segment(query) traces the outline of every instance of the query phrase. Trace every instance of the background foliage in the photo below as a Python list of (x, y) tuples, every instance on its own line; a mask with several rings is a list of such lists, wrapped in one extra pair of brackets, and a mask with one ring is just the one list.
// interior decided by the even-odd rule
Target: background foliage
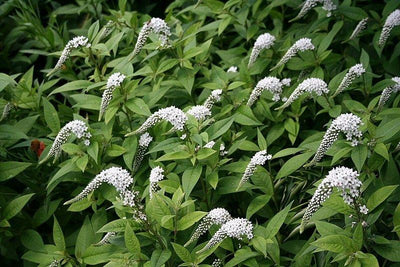
[[(0, 5), (0, 110), (10, 101), (14, 106), (8, 118), (0, 122), (0, 249), (2, 265), (47, 266), (55, 259), (65, 266), (103, 265), (112, 266), (193, 266), (211, 264), (216, 257), (222, 259), (225, 266), (379, 266), (396, 266), (400, 260), (399, 152), (394, 149), (400, 140), (400, 95), (393, 96), (380, 113), (375, 107), (383, 89), (392, 84), (391, 78), (400, 74), (400, 27), (394, 29), (384, 49), (378, 48), (377, 41), (386, 17), (400, 5), (400, 1), (335, 1), (338, 7), (329, 18), (319, 5), (298, 21), (290, 22), (297, 15), (301, 1), (277, 0), (232, 0), (225, 2), (214, 0), (191, 1), (177, 0), (172, 2), (80, 0), (72, 1), (39, 1), (7, 0)], [(139, 127), (148, 116), (160, 108), (173, 105), (182, 109), (203, 103), (213, 89), (223, 89), (223, 100), (212, 109), (212, 120), (191, 128), (187, 140), (181, 140), (177, 134), (165, 134), (171, 126), (165, 123), (155, 126), (150, 132), (154, 139), (141, 167), (134, 177), (136, 190), (140, 192), (155, 232), (150, 233), (130, 219), (130, 211), (118, 203), (114, 189), (105, 185), (85, 199), (68, 207), (61, 204), (79, 193), (96, 174), (109, 166), (120, 166), (130, 171), (137, 146), (137, 136), (125, 138), (125, 134)], [(292, 79), (292, 86), (283, 90), (286, 97), (307, 77), (320, 78), (327, 82), (331, 91), (335, 90), (348, 68), (361, 62), (368, 71), (349, 88), (329, 102), (323, 97), (296, 102), (282, 112), (273, 110), (278, 106), (266, 92), (251, 109), (245, 105), (250, 92), (261, 78), (269, 75)], [(354, 213), (337, 194), (330, 198), (312, 219), (305, 232), (299, 233), (301, 216), (319, 181), (335, 166), (341, 165), (359, 170), (363, 196), (370, 211), (364, 229), (348, 215)], [(246, 217), (255, 225), (254, 237), (250, 242), (227, 239), (217, 248), (199, 255), (195, 253), (211, 237), (210, 233), (188, 248), (183, 247), (206, 212), (217, 207), (224, 207), (235, 217)], [(346, 111), (358, 115), (364, 122), (362, 143), (354, 148), (341, 137), (315, 168), (302, 167), (314, 154), (330, 121)], [(87, 121), (93, 136), (89, 148), (78, 142), (63, 145), (63, 154), (57, 162), (39, 165), (38, 148), (31, 144), (35, 138), (47, 145), (40, 157), (45, 157), (59, 129), (74, 118)], [(172, 32), (170, 49), (157, 50), (158, 40), (152, 37), (138, 56), (128, 62), (142, 24), (155, 16), (164, 17)], [(49, 78), (45, 75), (55, 64), (67, 41), (78, 35), (88, 36), (92, 53), (84, 49), (74, 52), (62, 70)], [(116, 71), (127, 75), (122, 91), (116, 91), (103, 121), (97, 121), (101, 97), (108, 76)], [(303, 37), (311, 38), (316, 50), (301, 53), (277, 71), (269, 71), (295, 41)], [(251, 180), (236, 193), (236, 187), (251, 157), (264, 148), (274, 157), (257, 170)], [(273, 48), (262, 52), (254, 65), (248, 69), (247, 64), (251, 49), (257, 37), (266, 32), (273, 34), (277, 40)], [(161, 192), (150, 201), (148, 196), (149, 172), (156, 164), (166, 170), (166, 179), (160, 182)], [(347, 41), (357, 23), (368, 15), (368, 28), (355, 40)], [(228, 154), (221, 157), (216, 149), (195, 149), (212, 140), (225, 144)], [(98, 247), (94, 246), (106, 232), (118, 232), (117, 238), (110, 244)], [(116, 25), (111, 35), (100, 41), (99, 34), (110, 19)], [(230, 66), (238, 66), (238, 73), (226, 73)]]

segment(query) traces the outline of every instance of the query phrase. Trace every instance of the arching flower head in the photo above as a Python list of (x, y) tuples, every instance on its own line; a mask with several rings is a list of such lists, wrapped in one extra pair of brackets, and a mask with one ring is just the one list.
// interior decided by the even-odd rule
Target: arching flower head
[(331, 15), (331, 11), (335, 10), (337, 8), (336, 5), (333, 4), (332, 0), (306, 0), (303, 4), (301, 9), (299, 13), (296, 17), (296, 18), (291, 21), (299, 19), (303, 17), (313, 8), (319, 3), (323, 3), (323, 7), (322, 8), (327, 11), (328, 11), (327, 16), (328, 17), (332, 16)]
[(7, 118), (9, 114), (13, 107), (13, 104), (10, 102), (9, 102), (4, 106), (3, 110), (2, 115), (0, 119), (0, 121), (2, 121)]
[(249, 180), (254, 173), (258, 165), (264, 165), (266, 161), (272, 159), (272, 155), (268, 154), (266, 150), (261, 150), (254, 155), (247, 166), (245, 171), (240, 181), (236, 190), (237, 190), (245, 183)]
[(381, 96), (379, 100), (378, 107), (378, 113), (382, 109), (384, 105), (388, 100), (393, 93), (396, 93), (400, 91), (400, 77), (393, 77), (392, 80), (393, 82), (394, 80), (395, 84), (387, 87), (383, 90)]
[(153, 198), (153, 194), (157, 192), (159, 187), (158, 186), (158, 182), (164, 179), (164, 171), (161, 167), (157, 166), (151, 170), (149, 181), (150, 179), (149, 195), (151, 200), (152, 196)]
[(378, 43), (380, 47), (384, 47), (385, 44), (390, 35), (390, 33), (395, 26), (399, 26), (400, 24), (400, 9), (397, 9), (391, 13), (387, 18), (383, 27)]
[(153, 139), (153, 138), (150, 134), (146, 132), (140, 136), (139, 143), (139, 145), (134, 159), (133, 166), (133, 173), (135, 173), (139, 168), (146, 152), (149, 145)]
[(100, 121), (108, 106), (112, 99), (113, 91), (121, 85), (126, 76), (118, 72), (113, 74), (108, 78), (106, 88), (103, 93), (101, 101), (100, 111), (98, 120)]
[(212, 109), (213, 105), (217, 102), (221, 101), (222, 90), (221, 89), (217, 89), (212, 91), (210, 96), (208, 97), (203, 105), (204, 106), (210, 110)]
[(350, 40), (357, 38), (361, 32), (365, 30), (368, 20), (368, 17), (367, 17), (363, 19), (357, 24), (357, 25), (353, 31), (349, 39)]
[(315, 47), (312, 43), (310, 38), (302, 38), (297, 41), (296, 41), (294, 45), (293, 44), (282, 58), (277, 64), (276, 66), (270, 69), (271, 71), (285, 64), (293, 57), (299, 52), (303, 52), (307, 50), (313, 50), (316, 48)]
[(248, 100), (247, 105), (248, 106), (252, 106), (257, 100), (261, 95), (263, 91), (267, 90), (273, 94), (273, 101), (278, 101), (282, 92), (282, 88), (284, 85), (286, 86), (290, 85), (290, 79), (283, 79), (281, 82), (278, 78), (269, 76), (262, 79), (258, 82), (256, 86), (253, 90)]
[(353, 66), (352, 66), (346, 74), (345, 76), (338, 87), (336, 91), (332, 97), (334, 97), (341, 93), (343, 91), (350, 86), (350, 85), (354, 80), (362, 75), (366, 71), (362, 64), (357, 64)]
[(248, 67), (251, 67), (254, 63), (258, 57), (261, 51), (265, 49), (269, 49), (274, 43), (276, 38), (272, 35), (268, 33), (263, 33), (265, 34), (261, 34), (257, 39), (252, 50), (249, 60)]

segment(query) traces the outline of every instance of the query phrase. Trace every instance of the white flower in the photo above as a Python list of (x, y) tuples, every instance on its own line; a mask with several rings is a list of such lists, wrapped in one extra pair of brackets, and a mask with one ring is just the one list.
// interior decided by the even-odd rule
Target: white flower
[(90, 143), (89, 139), (91, 136), (90, 131), (89, 133), (88, 128), (85, 123), (85, 122), (78, 120), (73, 120), (65, 125), (59, 132), (55, 139), (51, 148), (47, 156), (40, 163), (40, 164), (47, 160), (49, 158), (54, 156), (54, 161), (58, 158), (62, 151), (61, 146), (66, 143), (71, 134), (73, 134), (79, 139), (84, 139), (84, 144), (88, 146)]
[(187, 134), (181, 134), (183, 135), (179, 138), (182, 140), (185, 140), (187, 136)]
[(208, 148), (212, 149), (215, 144), (215, 141), (211, 141), (209, 142), (203, 146), (205, 147), (203, 148)]
[(252, 50), (249, 60), (248, 67), (251, 67), (257, 59), (260, 52), (265, 49), (269, 49), (274, 43), (275, 41), (275, 37), (272, 35), (268, 33), (263, 33), (265, 34), (261, 34), (257, 39)]
[(232, 66), (226, 71), (229, 73), (237, 73), (238, 71), (238, 67), (236, 66)]
[(126, 137), (135, 134), (140, 134), (145, 132), (150, 128), (160, 121), (165, 120), (171, 123), (173, 126), (172, 130), (177, 130), (182, 131), (186, 123), (187, 119), (187, 117), (185, 113), (181, 110), (180, 109), (173, 106), (168, 107), (160, 109), (149, 117), (137, 130), (133, 132), (126, 135), (124, 136)]
[(400, 77), (393, 77), (392, 79), (396, 84), (393, 85), (385, 88), (383, 91), (379, 100), (378, 107), (378, 112), (382, 109), (384, 105), (387, 101), (390, 98), (391, 94), (396, 93), (400, 91)]
[(4, 107), (1, 118), (0, 117), (0, 121), (2, 121), (7, 118), (10, 112), (13, 107), (13, 104), (9, 102), (4, 106)]
[(206, 245), (205, 247), (195, 253), (199, 254), (213, 247), (225, 239), (229, 237), (238, 239), (242, 240), (245, 235), (249, 240), (253, 238), (253, 226), (251, 222), (246, 219), (237, 218), (230, 220), (224, 224), (222, 226), (214, 235)]
[(55, 72), (57, 70), (61, 68), (70, 55), (72, 49), (76, 49), (76, 48), (85, 46), (86, 47), (90, 47), (89, 39), (83, 36), (77, 36), (68, 42), (63, 51), (56, 65), (53, 70), (48, 73), (47, 76), (49, 76)]
[(140, 54), (139, 53), (143, 47), (148, 37), (151, 32), (157, 34), (161, 42), (161, 47), (165, 47), (168, 46), (168, 41), (169, 37), (171, 34), (169, 26), (167, 25), (165, 21), (159, 18), (152, 18), (151, 20), (145, 23), (140, 32), (134, 50), (133, 54), (134, 56), (138, 54)]
[(364, 205), (360, 206), (360, 210), (359, 208), (360, 213), (365, 214), (365, 215), (368, 214), (369, 209), (365, 206), (367, 205)]
[(133, 182), (133, 178), (130, 175), (128, 171), (120, 167), (111, 167), (101, 172), (84, 188), (82, 192), (72, 199), (64, 203), (64, 205), (72, 204), (73, 203), (79, 201), (83, 199), (96, 189), (100, 187), (103, 183), (107, 183), (111, 185), (121, 194), (128, 190), (128, 189)]
[(204, 120), (207, 116), (211, 116), (211, 111), (206, 106), (202, 105), (196, 105), (198, 106), (194, 106), (187, 111), (187, 114), (189, 114), (193, 116), (199, 121)]
[(104, 236), (98, 243), (94, 244), (94, 246), (102, 246), (106, 244), (109, 244), (112, 238), (113, 239), (116, 235), (118, 233), (114, 232), (107, 232)]
[(277, 68), (286, 63), (294, 56), (299, 52), (302, 52), (308, 50), (314, 50), (315, 48), (316, 47), (312, 44), (311, 39), (307, 38), (301, 38), (293, 45), (290, 47), (286, 53), (282, 58), (277, 64), (276, 66), (270, 69), (271, 71)]
[(217, 258), (217, 259), (214, 260), (211, 266), (212, 267), (218, 267), (222, 266), (222, 260)]
[(282, 106), (276, 109), (276, 110), (281, 109), (283, 109), (287, 107), (291, 104), (299, 97), (304, 93), (313, 93), (319, 96), (320, 96), (324, 93), (328, 93), (329, 91), (327, 84), (322, 80), (318, 78), (308, 78), (298, 85), (297, 87)]
[(252, 106), (260, 96), (264, 90), (270, 91), (273, 95), (273, 101), (278, 101), (282, 92), (282, 88), (285, 84), (286, 86), (290, 85), (290, 79), (283, 79), (281, 82), (278, 78), (269, 76), (262, 79), (258, 82), (256, 86), (253, 90), (248, 100), (247, 105), (248, 106)]
[(321, 183), (318, 187), (313, 196), (307, 207), (300, 226), (300, 232), (304, 231), (304, 227), (325, 200), (329, 198), (333, 191), (333, 188), (337, 188), (341, 192), (341, 196), (342, 196), (345, 203), (354, 207), (354, 201), (359, 198), (360, 194), (360, 188), (362, 184), (358, 178), (359, 176), (358, 172), (350, 168), (344, 167), (337, 167), (328, 172), (327, 176), (323, 179)]
[(363, 19), (359, 22), (354, 30), (351, 35), (349, 39), (350, 40), (357, 38), (361, 32), (365, 29), (368, 21), (368, 17), (367, 17)]
[(321, 143), (314, 157), (310, 163), (305, 166), (311, 166), (318, 162), (322, 159), (326, 152), (338, 138), (341, 131), (346, 135), (346, 139), (352, 142), (352, 145), (355, 146), (358, 144), (358, 139), (362, 137), (362, 133), (359, 128), (363, 124), (360, 118), (355, 115), (350, 113), (346, 113), (341, 115), (334, 120), (330, 126), (325, 134)]
[(49, 267), (56, 267), (61, 266), (61, 260), (55, 260), (57, 259), (53, 260), (50, 264)]
[(208, 231), (212, 225), (221, 225), (227, 222), (232, 219), (231, 215), (230, 214), (226, 209), (222, 208), (217, 208), (213, 209), (203, 218), (193, 234), (188, 242), (184, 245), (185, 247), (189, 245), (191, 243), (196, 240), (202, 235)]
[(345, 76), (338, 87), (336, 91), (332, 97), (334, 97), (341, 93), (343, 91), (350, 86), (350, 85), (354, 80), (355, 79), (361, 76), (366, 71), (362, 64), (357, 64), (353, 66), (352, 66), (346, 74)]
[(306, 0), (303, 5), (302, 8), (299, 13), (296, 17), (295, 19), (297, 19), (301, 18), (305, 15), (313, 8), (319, 3), (320, 3), (324, 4), (322, 8), (327, 11), (328, 11), (327, 17), (330, 17), (331, 15), (331, 11), (336, 9), (337, 8), (336, 5), (333, 4), (332, 0)]
[(127, 189), (120, 192), (120, 197), (123, 202), (123, 205), (131, 207), (133, 212), (133, 217), (137, 220), (144, 222), (147, 221), (147, 217), (143, 210), (144, 210), (144, 206), (140, 203), (139, 191), (133, 191), (133, 192)]
[(118, 72), (113, 74), (109, 77), (107, 81), (106, 90), (104, 90), (101, 101), (100, 111), (98, 120), (100, 121), (108, 106), (112, 99), (112, 95), (114, 90), (121, 85), (126, 76)]
[(332, 0), (322, 0), (323, 6), (322, 8), (327, 11), (328, 11), (327, 16), (328, 17), (332, 16), (331, 15), (331, 11), (332, 11), (337, 9), (337, 6), (333, 4)]
[(211, 110), (214, 104), (215, 103), (221, 101), (221, 97), (222, 91), (221, 89), (217, 89), (212, 91), (210, 96), (208, 97), (203, 105), (204, 106), (210, 110)]
[(138, 149), (137, 150), (134, 160), (132, 170), (133, 168), (133, 173), (134, 173), (138, 170), (146, 152), (149, 145), (153, 138), (150, 134), (146, 132), (140, 136)]
[(387, 40), (390, 35), (391, 30), (396, 26), (399, 26), (400, 24), (400, 9), (397, 9), (391, 13), (387, 18), (383, 27), (379, 40), (379, 46), (382, 47), (384, 46)]
[(220, 156), (224, 156), (228, 154), (227, 150), (226, 152), (225, 149), (225, 145), (222, 143), (220, 146), (219, 151), (220, 149)]
[(164, 179), (164, 170), (160, 167), (158, 166), (154, 168), (151, 171), (149, 180), (150, 180), (149, 194), (150, 200), (153, 196), (153, 194), (157, 192), (159, 187), (158, 186), (158, 182)]
[(240, 181), (236, 190), (237, 191), (243, 184), (247, 182), (254, 173), (258, 165), (264, 165), (267, 160), (271, 160), (272, 159), (272, 155), (268, 154), (266, 150), (261, 150), (254, 155), (247, 166), (245, 171)]

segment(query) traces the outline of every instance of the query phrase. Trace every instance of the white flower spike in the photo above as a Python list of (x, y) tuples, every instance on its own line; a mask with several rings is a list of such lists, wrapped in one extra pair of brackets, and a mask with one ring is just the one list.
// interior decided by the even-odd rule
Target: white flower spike
[(253, 48), (249, 59), (248, 65), (249, 69), (254, 63), (258, 57), (261, 51), (265, 49), (269, 49), (274, 43), (276, 38), (272, 35), (268, 33), (264, 33), (259, 36), (256, 41)]
[(293, 57), (299, 52), (303, 52), (307, 50), (313, 50), (316, 48), (315, 47), (312, 43), (310, 38), (302, 38), (295, 42), (295, 44), (290, 47), (286, 53), (282, 58), (277, 64), (276, 66), (270, 69), (270, 71), (271, 71), (285, 64)]
[(266, 150), (262, 150), (258, 152), (251, 158), (251, 159), (249, 164), (248, 164), (244, 173), (236, 189), (236, 191), (245, 183), (249, 180), (254, 173), (258, 165), (264, 165), (267, 160), (271, 160), (272, 159), (272, 155), (268, 154)]
[(362, 64), (357, 64), (353, 66), (352, 66), (346, 74), (345, 76), (338, 87), (336, 91), (332, 96), (333, 97), (337, 96), (339, 94), (349, 87), (352, 82), (357, 78), (361, 76), (366, 71)]
[(283, 79), (281, 82), (278, 78), (269, 76), (264, 78), (258, 82), (256, 86), (253, 90), (248, 100), (247, 105), (248, 106), (252, 106), (257, 100), (265, 90), (270, 91), (273, 95), (273, 101), (279, 101), (281, 93), (282, 93), (282, 88), (284, 85), (286, 86), (290, 85), (291, 80), (289, 79)]
[(211, 110), (213, 106), (216, 102), (220, 102), (221, 100), (222, 91), (221, 89), (217, 89), (212, 91), (210, 96), (208, 97), (203, 105), (204, 106), (210, 110)]
[(152, 199), (153, 196), (158, 190), (159, 189), (158, 182), (164, 179), (164, 170), (160, 167), (158, 166), (154, 168), (151, 171), (149, 181), (150, 179), (149, 194), (150, 199)]
[(2, 114), (2, 117), (1, 115), (0, 121), (2, 121), (7, 118), (9, 114), (13, 107), (13, 104), (9, 102), (4, 106)]
[(295, 19), (291, 20), (292, 21), (299, 19), (303, 17), (313, 8), (319, 3), (320, 3), (324, 4), (322, 8), (327, 11), (328, 11), (327, 16), (328, 17), (332, 16), (331, 15), (331, 11), (335, 10), (337, 8), (336, 5), (333, 4), (332, 0), (306, 0), (303, 4), (302, 8), (299, 13), (296, 17)]
[(187, 114), (194, 116), (197, 119), (195, 120), (201, 121), (205, 119), (209, 116), (211, 116), (211, 111), (206, 106), (202, 105), (196, 105), (198, 106), (194, 106), (187, 111)]
[(391, 13), (387, 18), (384, 25), (378, 42), (379, 46), (383, 48), (386, 42), (390, 35), (390, 33), (395, 26), (399, 26), (400, 24), (400, 9), (397, 9)]
[(139, 143), (139, 145), (134, 159), (133, 166), (133, 173), (137, 172), (140, 166), (146, 152), (149, 145), (153, 139), (153, 138), (150, 134), (146, 132), (140, 136)]
[(106, 88), (103, 93), (101, 101), (100, 111), (98, 120), (100, 121), (108, 106), (112, 99), (113, 93), (113, 92), (116, 88), (120, 87), (122, 83), (126, 76), (118, 72), (113, 74), (108, 78)]
[(367, 17), (363, 19), (359, 22), (354, 30), (351, 35), (349, 39), (350, 40), (357, 38), (361, 32), (365, 30), (367, 25), (368, 19), (368, 17)]
[(386, 87), (382, 92), (381, 96), (379, 100), (378, 107), (378, 113), (382, 109), (384, 105), (388, 100), (393, 93), (396, 93), (400, 91), (400, 77), (393, 77), (392, 79), (395, 83), (394, 85)]

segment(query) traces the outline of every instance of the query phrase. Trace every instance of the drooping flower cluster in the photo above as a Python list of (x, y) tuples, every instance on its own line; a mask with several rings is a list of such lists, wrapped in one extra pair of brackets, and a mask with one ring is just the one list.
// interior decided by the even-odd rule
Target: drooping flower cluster
[(380, 47), (383, 47), (385, 44), (387, 40), (390, 35), (390, 33), (395, 26), (399, 26), (400, 24), (400, 9), (397, 9), (391, 13), (387, 18), (383, 27), (378, 43)]
[(104, 236), (99, 242), (94, 245), (95, 246), (102, 246), (106, 244), (109, 244), (112, 238), (113, 239), (116, 235), (118, 233), (114, 232), (107, 232)]
[(389, 98), (390, 98), (391, 94), (396, 93), (400, 91), (400, 77), (393, 77), (392, 79), (396, 84), (386, 87), (382, 92), (381, 96), (379, 100), (378, 107), (378, 111), (380, 111)]
[(107, 81), (106, 88), (103, 93), (101, 101), (100, 111), (98, 120), (100, 121), (108, 106), (112, 99), (113, 93), (113, 91), (121, 85), (126, 76), (118, 72), (113, 74), (109, 77)]
[(88, 196), (92, 192), (96, 189), (100, 187), (103, 183), (107, 183), (111, 185), (122, 195), (125, 191), (129, 191), (129, 186), (133, 183), (133, 179), (130, 175), (128, 171), (120, 167), (111, 167), (105, 170), (104, 170), (97, 175), (95, 177), (83, 190), (82, 192), (72, 199), (64, 203), (64, 205), (68, 205), (81, 200)]
[(340, 132), (343, 132), (346, 136), (347, 141), (351, 141), (353, 146), (357, 146), (359, 138), (363, 135), (359, 128), (363, 124), (360, 118), (355, 115), (350, 113), (346, 113), (341, 115), (334, 120), (330, 126), (325, 134), (321, 143), (314, 157), (310, 163), (305, 166), (311, 166), (318, 162), (322, 159), (326, 152), (333, 144), (338, 138)]
[(151, 171), (149, 179), (150, 181), (149, 191), (149, 195), (150, 199), (154, 196), (152, 195), (157, 192), (159, 188), (158, 183), (160, 181), (164, 179), (164, 170), (160, 167), (158, 166), (154, 168)]
[(350, 85), (354, 80), (355, 79), (361, 76), (366, 71), (362, 64), (357, 64), (353, 66), (352, 66), (346, 74), (345, 76), (338, 87), (336, 91), (332, 97), (334, 97), (341, 93), (343, 91), (350, 86)]
[(140, 136), (139, 143), (139, 145), (134, 159), (133, 166), (133, 173), (135, 173), (139, 168), (146, 152), (149, 145), (153, 139), (153, 138), (150, 134), (146, 132)]
[(89, 42), (88, 38), (87, 38), (83, 36), (77, 36), (68, 42), (63, 51), (53, 70), (48, 73), (47, 76), (49, 76), (62, 67), (62, 66), (68, 58), (69, 57), (72, 50), (72, 49), (76, 49), (76, 48), (85, 46), (86, 47), (90, 47), (91, 45)]
[(278, 78), (269, 76), (262, 79), (258, 82), (256, 86), (253, 90), (248, 100), (247, 105), (248, 106), (252, 106), (257, 100), (261, 95), (264, 90), (270, 91), (273, 95), (273, 101), (279, 101), (281, 93), (282, 93), (282, 88), (284, 85), (286, 86), (290, 85), (291, 80), (289, 79), (283, 79), (281, 82)]
[(210, 110), (212, 109), (213, 105), (217, 102), (221, 101), (221, 97), (222, 91), (221, 89), (217, 89), (212, 91), (210, 96), (208, 97), (203, 105), (204, 106)]
[(51, 148), (48, 154), (45, 159), (44, 159), (39, 163), (42, 163), (48, 159), (54, 156), (54, 161), (58, 158), (62, 151), (61, 146), (66, 143), (71, 134), (73, 134), (79, 139), (84, 139), (84, 143), (87, 147), (91, 144), (89, 139), (91, 135), (86, 124), (83, 121), (79, 120), (73, 120), (65, 125), (59, 132), (55, 139)]
[(152, 18), (151, 20), (145, 23), (140, 32), (135, 46), (133, 54), (134, 56), (138, 54), (140, 54), (139, 53), (143, 47), (148, 37), (151, 32), (157, 34), (161, 42), (161, 47), (165, 47), (169, 45), (168, 44), (169, 36), (171, 35), (170, 28), (163, 19), (157, 18)]
[(126, 135), (125, 134), (126, 137), (132, 135), (137, 134), (141, 134), (145, 132), (150, 128), (160, 121), (165, 120), (171, 123), (173, 126), (172, 130), (179, 130), (179, 131), (183, 130), (187, 120), (187, 117), (185, 113), (180, 109), (173, 106), (168, 107), (160, 109), (149, 117), (137, 130)]
[(276, 109), (283, 109), (287, 107), (291, 104), (299, 97), (304, 93), (313, 93), (319, 96), (320, 96), (324, 93), (328, 93), (329, 91), (327, 84), (322, 80), (318, 78), (308, 78), (298, 85), (297, 87), (282, 106)]
[(226, 71), (229, 73), (237, 73), (238, 71), (238, 67), (236, 66), (232, 66)]
[(226, 209), (222, 208), (217, 208), (213, 209), (203, 218), (193, 234), (188, 242), (184, 245), (185, 247), (192, 243), (192, 242), (196, 240), (202, 235), (208, 231), (213, 225), (221, 225), (231, 220), (232, 220), (232, 218), (230, 214)]
[(306, 0), (303, 5), (302, 8), (299, 13), (296, 17), (295, 19), (299, 19), (303, 17), (313, 8), (319, 3), (323, 3), (323, 7), (322, 8), (327, 11), (328, 11), (327, 17), (330, 17), (331, 15), (331, 11), (335, 10), (337, 8), (336, 5), (333, 4), (332, 0)]
[(365, 29), (368, 21), (368, 17), (367, 17), (363, 19), (357, 24), (357, 25), (351, 35), (349, 39), (350, 40), (357, 38), (361, 32)]
[(213, 247), (225, 239), (229, 237), (234, 238), (241, 240), (246, 236), (249, 240), (253, 238), (253, 226), (251, 222), (246, 219), (239, 218), (235, 218), (223, 224), (221, 228), (217, 231), (206, 245), (200, 250), (195, 253), (199, 253), (198, 254), (203, 252)]
[(194, 106), (187, 111), (187, 114), (189, 114), (193, 116), (199, 121), (201, 121), (205, 119), (206, 117), (211, 116), (211, 112), (209, 108), (208, 108), (204, 105), (197, 105), (195, 106)]
[(13, 104), (9, 102), (4, 106), (3, 110), (2, 115), (0, 119), (0, 121), (2, 121), (7, 118), (10, 112), (13, 107)]
[(261, 34), (257, 39), (252, 50), (249, 60), (248, 65), (248, 67), (251, 67), (254, 63), (258, 57), (261, 51), (265, 49), (269, 49), (274, 43), (276, 38), (272, 35), (268, 33), (263, 33), (265, 34)]
[[(322, 203), (328, 199), (332, 193), (334, 188), (337, 188), (341, 193), (341, 195), (345, 203), (353, 207), (354, 207), (355, 201), (357, 201), (360, 196), (360, 188), (362, 184), (358, 178), (359, 176), (358, 172), (350, 168), (344, 167), (337, 167), (328, 172), (328, 174), (322, 181), (315, 192), (307, 207), (300, 226), (300, 232), (304, 231), (304, 227), (311, 218), (314, 213), (318, 210)], [(360, 212), (365, 214), (369, 210), (364, 206), (360, 206)]]
[(262, 150), (258, 152), (251, 158), (251, 159), (249, 164), (248, 164), (244, 173), (240, 181), (236, 190), (238, 190), (243, 184), (247, 182), (254, 173), (258, 165), (264, 165), (267, 160), (271, 160), (272, 159), (272, 155), (269, 154), (268, 155), (266, 150)]
[(270, 69), (271, 71), (285, 64), (294, 56), (299, 52), (302, 52), (308, 50), (313, 50), (316, 48), (315, 47), (312, 43), (310, 38), (302, 38), (297, 41), (296, 41), (294, 45), (292, 45), (282, 58), (277, 64), (276, 66)]

